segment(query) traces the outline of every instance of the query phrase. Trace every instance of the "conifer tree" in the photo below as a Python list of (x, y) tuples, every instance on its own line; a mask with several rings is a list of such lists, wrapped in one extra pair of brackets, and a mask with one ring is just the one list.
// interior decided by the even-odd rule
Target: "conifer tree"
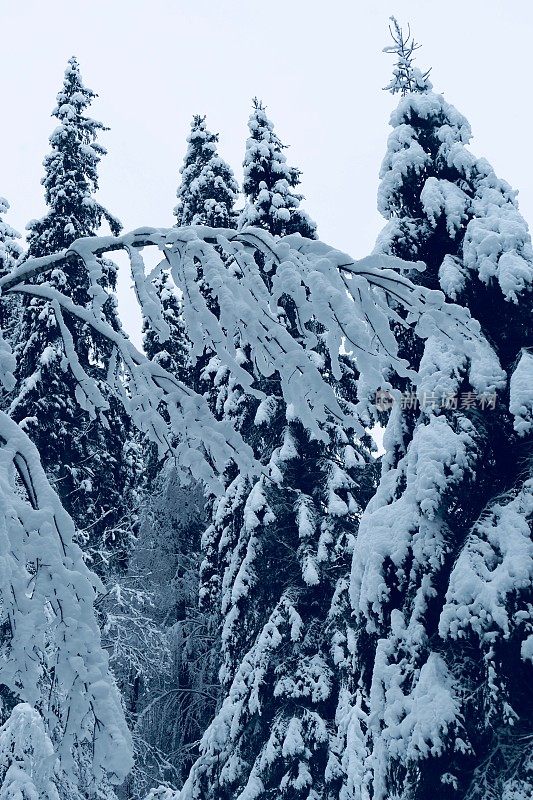
[(180, 171), (182, 178), (177, 194), (178, 202), (174, 210), (178, 226), (200, 224), (215, 227), (230, 228), (235, 227), (234, 205), (238, 194), (238, 187), (230, 167), (217, 153), (218, 134), (211, 133), (206, 127), (205, 116), (195, 115), (191, 123), (191, 132), (187, 139), (188, 146), (183, 165)]
[(248, 225), (261, 227), (278, 236), (297, 233), (309, 238), (316, 238), (316, 225), (299, 206), (303, 196), (292, 191), (300, 182), (300, 171), (296, 168), (288, 166), (283, 151), (285, 147), (274, 132), (273, 125), (267, 116), (265, 108), (258, 99), (254, 97), (252, 114), (249, 119), (250, 136), (247, 141), (244, 163), (243, 191), (246, 197), (246, 205), (239, 219), (239, 227)]
[[(225, 495), (213, 502), (211, 524), (203, 536), (204, 560), (202, 567), (201, 599), (204, 607), (219, 606), (222, 616), (222, 706), (203, 738), (201, 752), (180, 797), (224, 800), (235, 797), (327, 798), (327, 773), (337, 686), (334, 651), (338, 625), (329, 614), (338, 581), (349, 571), (349, 555), (361, 510), (372, 484), (369, 442), (358, 443), (350, 429), (328, 421), (329, 444), (313, 441), (300, 423), (293, 421), (281, 395), (272, 395), (260, 404), (245, 398), (239, 386), (220, 369), (214, 380), (219, 387), (218, 407), (233, 419), (265, 466), (265, 475), (253, 482), (230, 470)], [(353, 375), (348, 361), (338, 388), (339, 398), (350, 397)], [(253, 370), (242, 350), (239, 362)]]
[[(174, 210), (178, 226), (201, 224), (213, 227), (235, 228), (237, 223), (234, 207), (239, 190), (230, 166), (217, 154), (218, 134), (214, 134), (206, 129), (205, 116), (195, 115), (191, 123), (191, 132), (187, 139), (188, 145), (181, 172), (182, 180), (177, 192), (178, 203)], [(211, 355), (207, 350), (202, 356), (188, 364), (189, 373), (185, 382), (202, 393), (206, 390), (202, 375)], [(174, 343), (171, 347), (180, 347), (179, 342), (186, 343), (186, 331), (180, 313), (176, 307), (171, 319), (167, 320), (171, 331), (170, 341)], [(180, 301), (171, 301), (167, 287), (162, 283), (155, 288), (161, 294), (160, 301), (167, 315), (170, 310), (170, 305)], [(198, 280), (203, 284), (203, 277), (201, 273)], [(182, 367), (180, 367), (181, 377), (185, 378)], [(169, 279), (163, 276), (162, 280), (168, 283)]]
[[(124, 568), (132, 532), (132, 509), (135, 505), (134, 484), (137, 459), (129, 422), (121, 405), (105, 387), (106, 374), (103, 365), (110, 346), (89, 327), (61, 313), (52, 302), (34, 298), (25, 303), (16, 335), (15, 346), (18, 364), (16, 375), (17, 384), (10, 410), (11, 416), (29, 431), (38, 448), (45, 467), (92, 554), (94, 567), (102, 574)], [(50, 138), (52, 149), (44, 161), (45, 173), (43, 180), (48, 211), (42, 219), (32, 221), (29, 226), (29, 256), (42, 256), (66, 249), (79, 237), (96, 235), (102, 220), (107, 220), (113, 233), (118, 233), (121, 224), (93, 197), (98, 185), (97, 166), (105, 150), (95, 139), (104, 126), (84, 113), (95, 96), (83, 83), (76, 58), (70, 58), (53, 113), (59, 123)], [(82, 261), (74, 255), (49, 277), (49, 283), (83, 306), (95, 300), (101, 314), (115, 329), (119, 328), (113, 291), (115, 287), (115, 266), (109, 261), (98, 261), (98, 275), (90, 276)], [(70, 343), (77, 351), (80, 362), (99, 382), (109, 405), (108, 413), (95, 412), (71, 369), (64, 367), (64, 349)]]
[(10, 206), (6, 198), (0, 197), (0, 274), (4, 275), (9, 272), (22, 253), (22, 248), (18, 241), (20, 234), (16, 231), (3, 219), (3, 215), (9, 210)]
[[(45, 188), (45, 198), (48, 209), (44, 218), (28, 223), (29, 256), (42, 256), (63, 250), (78, 237), (95, 235), (103, 218), (109, 223), (112, 233), (117, 234), (122, 226), (93, 196), (98, 187), (98, 163), (106, 152), (105, 148), (96, 141), (98, 132), (108, 130), (102, 123), (87, 117), (84, 113), (96, 95), (83, 84), (77, 59), (73, 56), (68, 62), (61, 91), (57, 94), (57, 104), (52, 113), (60, 123), (50, 137), (52, 152), (44, 158), (45, 175), (41, 182)], [(80, 281), (79, 291), (85, 290), (84, 282)]]
[(475, 350), (454, 346), (436, 330), (421, 344), (404, 332), (402, 348), (418, 371), (418, 385), (393, 404), (385, 435), (385, 454), (379, 488), (363, 514), (354, 549), (350, 591), (354, 617), (341, 666), (347, 687), (337, 713), (343, 738), (333, 767), (342, 776), (340, 798), (418, 800), (436, 796), (445, 800), (522, 800), (533, 792), (531, 733), (533, 710), (531, 703), (531, 637), (533, 481), (532, 441), (533, 361), (528, 349), (533, 331), (533, 252), (527, 226), (517, 208), (515, 192), (466, 147), (472, 134), (465, 118), (431, 87), (429, 80), (404, 56), (414, 48), (395, 24), (396, 72), (389, 89), (403, 95), (390, 121), (393, 127), (381, 173), (378, 206), (388, 221), (375, 250), (426, 263), (425, 271), (411, 270), (417, 282), (467, 307), (481, 329)]
[[(153, 513), (158, 517), (159, 538), (169, 542), (179, 600), (167, 619), (171, 619), (173, 644), (176, 654), (175, 667), (171, 682), (180, 687), (173, 695), (173, 702), (165, 704), (166, 712), (174, 721), (166, 725), (166, 741), (159, 724), (152, 726), (151, 736), (155, 735), (159, 746), (172, 752), (170, 759), (176, 766), (181, 784), (197, 752), (197, 742), (211, 719), (218, 696), (217, 673), (219, 658), (218, 616), (213, 609), (198, 611), (198, 581), (200, 557), (200, 538), (206, 520), (203, 490), (200, 484), (182, 486), (169, 462), (157, 465), (156, 451), (152, 446), (149, 461), (150, 498), (143, 519), (148, 520)], [(234, 206), (238, 193), (238, 187), (230, 167), (217, 153), (218, 134), (211, 133), (206, 127), (205, 117), (194, 115), (177, 195), (178, 203), (174, 210), (178, 226), (199, 224), (233, 229), (236, 225)], [(203, 393), (209, 389), (205, 371), (214, 354), (207, 350), (191, 359), (189, 339), (183, 317), (181, 300), (169, 274), (164, 272), (153, 282), (161, 305), (161, 310), (170, 332), (168, 340), (161, 342), (148, 323), (145, 323), (145, 348), (147, 355), (196, 391)], [(139, 545), (141, 553), (146, 552), (153, 532), (143, 524)], [(196, 518), (185, 512), (193, 498), (196, 504)], [(169, 504), (167, 497), (172, 490), (173, 503)], [(198, 283), (203, 287), (201, 269)]]
[[(22, 254), (22, 248), (19, 242), (20, 234), (16, 231), (3, 219), (3, 215), (9, 210), (9, 202), (4, 198), (0, 196), (0, 276), (9, 273)], [(0, 321), (0, 328), (4, 337), (9, 338), (13, 333), (13, 329), (17, 319), (20, 302), (19, 298), (10, 298), (9, 301), (2, 303)]]
[[(358, 441), (351, 426), (330, 417), (324, 425), (324, 441), (316, 441), (295, 418), (284, 399), (278, 374), (262, 379), (244, 340), (236, 343), (238, 363), (256, 379), (254, 385), (265, 392), (267, 399), (259, 403), (243, 392), (238, 380), (213, 356), (206, 369), (215, 388), (209, 397), (215, 413), (234, 424), (263, 464), (265, 474), (253, 482), (229, 466), (224, 496), (211, 499), (211, 521), (203, 536), (204, 559), (201, 572), (200, 600), (203, 608), (219, 607), (221, 618), (221, 666), (222, 706), (203, 737), (201, 752), (179, 797), (225, 800), (238, 797), (302, 799), (327, 797), (327, 775), (337, 688), (334, 649), (339, 623), (329, 614), (338, 582), (348, 574), (350, 552), (361, 510), (374, 481), (370, 440)], [(334, 379), (321, 328), (313, 320), (308, 324), (316, 336), (314, 357), (324, 380), (331, 382), (347, 410), (355, 399), (355, 367), (348, 358), (341, 359), (341, 378)], [(286, 206), (294, 211), (280, 228), (281, 217), (263, 216), (259, 224), (277, 236), (289, 231), (314, 237), (314, 225), (292, 200)], [(286, 297), (280, 298), (283, 324), (295, 334), (298, 325), (295, 305)], [(286, 170), (280, 145), (265, 117), (264, 128), (270, 138), (272, 159)], [(260, 257), (258, 261), (260, 278), (269, 286), (271, 275)], [(289, 184), (283, 178), (275, 188), (285, 192)], [(265, 111), (257, 103), (256, 113), (261, 119)]]

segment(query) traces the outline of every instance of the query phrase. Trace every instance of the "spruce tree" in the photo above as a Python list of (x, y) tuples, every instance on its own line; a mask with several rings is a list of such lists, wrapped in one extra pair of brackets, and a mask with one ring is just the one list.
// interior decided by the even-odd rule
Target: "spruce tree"
[[(188, 146), (180, 172), (182, 177), (177, 193), (178, 203), (174, 210), (178, 226), (191, 225), (205, 225), (213, 227), (235, 228), (237, 221), (234, 206), (239, 190), (230, 167), (217, 153), (218, 134), (214, 134), (207, 130), (204, 116), (195, 115), (191, 123), (191, 132), (187, 138)], [(202, 376), (205, 368), (212, 354), (206, 350), (201, 357), (195, 359), (187, 368), (191, 371), (185, 382), (201, 394), (207, 389)], [(173, 319), (167, 320), (171, 330), (172, 347), (176, 347), (178, 342), (186, 342), (186, 331), (180, 314), (177, 309)], [(171, 301), (165, 288), (162, 284), (156, 288), (160, 294), (161, 301), (165, 314), (169, 313), (168, 305)], [(199, 281), (203, 284), (203, 276), (200, 272)]]
[[(16, 231), (3, 219), (3, 215), (9, 210), (9, 202), (4, 198), (0, 196), (0, 276), (8, 274), (22, 255), (22, 248), (19, 242), (20, 234)], [(12, 336), (14, 325), (16, 324), (20, 302), (19, 298), (11, 298), (1, 304), (0, 328), (4, 337), (8, 339)]]
[(372, 484), (368, 443), (354, 446), (350, 431), (331, 430), (332, 440), (328, 448), (310, 440), (306, 431), (298, 424), (287, 424), (282, 402), (271, 416), (262, 408), (256, 416), (264, 430), (263, 437), (257, 437), (256, 447), (272, 455), (267, 463), (270, 477), (249, 485), (237, 475), (223, 499), (215, 505), (215, 521), (205, 535), (206, 557), (203, 567), (202, 597), (206, 603), (219, 593), (224, 620), (222, 634), (222, 708), (203, 738), (202, 753), (184, 790), (183, 797), (229, 798), (243, 796), (291, 798), (329, 798), (329, 760), (333, 741), (335, 705), (339, 686), (334, 655), (339, 625), (330, 612), (337, 587), (348, 573), (350, 552), (362, 507)]
[[(175, 607), (166, 615), (172, 626), (172, 637), (176, 655), (171, 683), (179, 687), (173, 695), (173, 703), (165, 706), (170, 721), (163, 728), (157, 723), (149, 732), (174, 765), (181, 785), (198, 751), (198, 740), (211, 720), (218, 697), (219, 616), (214, 609), (198, 610), (198, 583), (201, 547), (201, 535), (206, 523), (205, 500), (200, 483), (182, 486), (169, 460), (159, 465), (155, 448), (151, 446), (148, 461), (149, 497), (144, 521), (156, 514), (159, 531), (158, 539), (168, 542), (171, 554), (167, 564), (177, 591)], [(213, 227), (232, 228), (236, 226), (234, 207), (239, 189), (230, 167), (217, 153), (218, 134), (207, 131), (205, 117), (194, 115), (177, 193), (178, 203), (174, 211), (179, 226), (200, 224)], [(164, 271), (154, 282), (163, 315), (171, 334), (166, 342), (161, 342), (148, 323), (145, 323), (145, 350), (147, 355), (200, 394), (209, 391), (207, 368), (214, 355), (208, 349), (193, 358), (182, 310), (182, 302), (169, 274)], [(146, 554), (153, 536), (150, 526), (142, 525), (138, 552)], [(197, 513), (194, 518), (187, 512), (193, 501)], [(204, 285), (201, 268), (198, 276), (200, 287)], [(173, 503), (167, 500), (172, 491)]]
[[(122, 226), (93, 196), (98, 187), (98, 163), (107, 150), (96, 141), (98, 132), (108, 130), (102, 123), (92, 119), (84, 113), (96, 95), (83, 84), (77, 59), (73, 56), (68, 62), (61, 91), (57, 94), (57, 104), (52, 113), (60, 123), (50, 137), (52, 152), (44, 158), (45, 176), (41, 181), (45, 189), (45, 198), (48, 209), (46, 214), (42, 219), (30, 221), (28, 238), (29, 246), (28, 256), (40, 256), (58, 252), (66, 248), (77, 238), (95, 235), (103, 219), (109, 223), (112, 233), (118, 234)], [(80, 279), (78, 288), (81, 293), (85, 288), (84, 281)], [(69, 276), (72, 283), (74, 276)]]
[(533, 360), (528, 350), (533, 332), (533, 252), (527, 226), (518, 210), (515, 192), (466, 147), (472, 134), (465, 118), (441, 96), (407, 56), (412, 44), (395, 25), (395, 45), (387, 50), (398, 55), (394, 80), (388, 88), (403, 95), (390, 120), (393, 127), (381, 173), (378, 206), (388, 221), (375, 251), (426, 263), (425, 271), (412, 270), (411, 278), (468, 308), (480, 331), (476, 347), (457, 347), (436, 330), (421, 344), (404, 332), (402, 348), (418, 371), (417, 387), (397, 386), (405, 393), (393, 403), (384, 439), (386, 451), (379, 487), (363, 514), (354, 549), (350, 591), (353, 615), (341, 668), (347, 688), (337, 714), (342, 735), (335, 767), (342, 776), (340, 798), (476, 800), (520, 800), (533, 794), (532, 750), (531, 641), (533, 478), (532, 446)]
[[(52, 302), (34, 298), (24, 304), (15, 339), (17, 360), (16, 391), (11, 402), (10, 413), (30, 434), (38, 448), (44, 465), (91, 553), (94, 567), (102, 575), (124, 568), (132, 535), (132, 510), (135, 505), (134, 487), (137, 458), (129, 420), (117, 399), (105, 388), (106, 376), (104, 366), (111, 346), (89, 326), (60, 313)], [(42, 219), (32, 221), (29, 226), (29, 256), (42, 256), (66, 249), (79, 237), (96, 235), (102, 221), (107, 220), (113, 233), (120, 231), (120, 223), (93, 197), (98, 185), (97, 166), (105, 150), (95, 139), (104, 126), (85, 114), (95, 94), (83, 84), (76, 58), (70, 58), (53, 113), (59, 123), (50, 138), (52, 149), (44, 161), (45, 173), (43, 180), (47, 212)], [(95, 301), (101, 314), (116, 330), (119, 326), (114, 295), (116, 268), (110, 261), (98, 261), (99, 275), (91, 277), (81, 259), (74, 254), (47, 278), (50, 284), (82, 305)], [(108, 413), (95, 412), (71, 370), (65, 366), (65, 348), (71, 345), (75, 348), (81, 364), (97, 381), (109, 405)]]
[(248, 225), (264, 228), (275, 235), (282, 236), (294, 233), (310, 238), (316, 238), (316, 225), (299, 206), (303, 196), (292, 191), (300, 182), (300, 170), (288, 166), (283, 151), (286, 147), (274, 132), (273, 125), (267, 116), (265, 108), (258, 99), (254, 97), (252, 114), (249, 119), (250, 136), (247, 141), (244, 163), (243, 191), (246, 197), (246, 205), (239, 219), (239, 228)]
[[(348, 575), (351, 550), (359, 516), (374, 481), (369, 439), (358, 441), (352, 428), (331, 417), (324, 424), (324, 442), (312, 438), (284, 400), (279, 375), (262, 378), (252, 358), (245, 340), (236, 342), (238, 363), (255, 378), (254, 384), (268, 398), (260, 402), (244, 392), (238, 380), (214, 357), (206, 368), (214, 388), (209, 399), (216, 414), (236, 426), (264, 466), (264, 474), (253, 482), (229, 464), (224, 496), (210, 500), (211, 521), (202, 538), (204, 554), (200, 590), (201, 608), (219, 608), (222, 623), (220, 676), (223, 698), (221, 708), (202, 739), (200, 754), (180, 795), (183, 799), (282, 798), (293, 800), (327, 797), (329, 760), (338, 687), (334, 653), (339, 625), (330, 612), (338, 583)], [(334, 379), (321, 328), (313, 320), (309, 324), (316, 337), (314, 357), (324, 380), (331, 382), (347, 410), (355, 399), (355, 367), (348, 358), (342, 359), (342, 378)], [(279, 308), (283, 324), (296, 336), (298, 316), (293, 302), (282, 296)], [(286, 226), (291, 232), (314, 237), (314, 225), (297, 209)], [(279, 227), (280, 218), (263, 217), (261, 226), (272, 225), (274, 235), (288, 231)], [(272, 277), (262, 258), (257, 256), (260, 278), (269, 286)], [(277, 143), (275, 158), (283, 157)]]
[(178, 225), (207, 225), (213, 227), (231, 228), (235, 226), (234, 206), (239, 190), (231, 168), (217, 153), (218, 134), (211, 133), (206, 127), (205, 116), (195, 115), (191, 123), (191, 132), (187, 139), (188, 146), (183, 165), (180, 171), (182, 178), (177, 193), (178, 203), (174, 210)]
[(3, 219), (3, 215), (9, 210), (10, 206), (6, 198), (0, 197), (0, 274), (4, 275), (9, 272), (20, 257), (22, 253), (22, 247), (18, 241), (20, 234), (16, 231)]

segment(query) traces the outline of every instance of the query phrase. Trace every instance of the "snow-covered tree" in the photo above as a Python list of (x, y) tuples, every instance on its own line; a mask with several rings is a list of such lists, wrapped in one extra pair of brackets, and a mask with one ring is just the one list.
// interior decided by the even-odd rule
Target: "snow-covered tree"
[(174, 210), (178, 225), (202, 224), (214, 227), (231, 228), (235, 227), (234, 205), (239, 191), (231, 168), (217, 153), (218, 134), (214, 134), (207, 130), (204, 116), (195, 115), (191, 123), (191, 131), (187, 139), (188, 146), (183, 165), (180, 171), (182, 178), (177, 193), (178, 203)]
[[(22, 254), (22, 248), (19, 242), (20, 234), (9, 225), (3, 218), (4, 214), (9, 210), (9, 202), (4, 198), (0, 196), (0, 275), (4, 275), (10, 272)], [(12, 335), (14, 326), (17, 318), (20, 302), (20, 298), (12, 298), (7, 302), (3, 302), (1, 310), (0, 327), (3, 335), (8, 338)]]
[[(16, 386), (8, 413), (30, 433), (38, 448), (45, 467), (73, 518), (100, 575), (124, 568), (132, 535), (133, 511), (136, 503), (134, 485), (137, 456), (128, 418), (119, 402), (107, 392), (109, 413), (93, 413), (85, 403), (83, 390), (65, 361), (66, 342), (75, 347), (86, 370), (98, 381), (104, 394), (106, 374), (101, 364), (109, 355), (107, 342), (88, 326), (54, 309), (47, 299), (31, 298), (24, 304), (14, 340), (17, 357)], [(86, 115), (86, 110), (95, 94), (84, 86), (76, 59), (70, 58), (53, 113), (59, 124), (50, 137), (52, 149), (44, 161), (45, 175), (43, 182), (47, 207), (45, 217), (29, 224), (29, 257), (41, 257), (69, 247), (76, 238), (96, 235), (103, 219), (116, 234), (121, 226), (93, 197), (98, 186), (97, 165), (105, 151), (96, 141), (97, 133), (105, 127)], [(114, 328), (119, 329), (114, 294), (116, 267), (108, 260), (94, 264), (97, 276), (94, 286), (82, 259), (72, 258), (46, 277), (48, 284), (68, 295), (78, 304), (85, 305), (99, 294), (103, 315)]]
[(329, 613), (337, 582), (346, 575), (362, 502), (367, 499), (372, 483), (368, 452), (341, 428), (331, 425), (332, 442), (328, 446), (311, 441), (301, 425), (288, 421), (282, 400), (272, 398), (263, 408), (256, 406), (256, 447), (263, 450), (267, 476), (252, 482), (237, 475), (228, 487), (225, 497), (215, 504), (214, 522), (205, 537), (203, 601), (220, 596), (224, 616), (221, 678), (225, 696), (221, 708), (202, 740), (201, 753), (183, 790), (182, 798), (278, 797), (288, 798), (327, 797), (327, 770), (338, 682), (335, 667), (334, 648), (338, 625)]
[(532, 370), (533, 252), (527, 225), (518, 211), (515, 192), (467, 148), (471, 131), (464, 117), (406, 64), (399, 37), (397, 73), (409, 89), (390, 118), (393, 127), (381, 173), (379, 208), (389, 221), (378, 241), (376, 251), (426, 263), (409, 272), (414, 281), (432, 290), (438, 289), (468, 309), (480, 329), (476, 347), (469, 351), (434, 329), (422, 344), (398, 323), (401, 349), (419, 373), (414, 387), (392, 380), (397, 389), (384, 438), (385, 454), (380, 484), (362, 517), (354, 549), (350, 591), (353, 613), (344, 660), (345, 675), (358, 676), (347, 683), (337, 716), (344, 736), (334, 768), (343, 776), (340, 798), (469, 800), (528, 797), (533, 791), (531, 672), (533, 552)]
[(300, 171), (296, 168), (288, 166), (283, 151), (285, 147), (274, 132), (273, 125), (266, 115), (266, 111), (260, 100), (254, 99), (253, 110), (248, 122), (250, 134), (246, 144), (244, 167), (243, 192), (246, 198), (246, 205), (239, 218), (239, 224), (241, 228), (249, 225), (263, 228), (274, 235), (281, 236), (297, 232), (308, 238), (316, 238), (316, 225), (299, 206), (303, 196), (292, 191), (300, 182)]
[[(57, 104), (52, 113), (60, 121), (50, 138), (52, 152), (44, 158), (45, 176), (42, 181), (48, 211), (43, 218), (29, 223), (29, 255), (34, 257), (59, 252), (80, 236), (93, 236), (100, 227), (102, 219), (107, 221), (113, 233), (118, 233), (122, 226), (93, 196), (98, 187), (98, 163), (106, 152), (105, 148), (96, 141), (98, 132), (107, 130), (103, 124), (85, 115), (86, 110), (97, 95), (83, 84), (77, 59), (73, 56), (68, 62), (61, 91), (57, 94)], [(81, 282), (80, 291), (85, 287)]]
[[(200, 755), (183, 790), (182, 798), (271, 797), (289, 798), (326, 797), (326, 776), (337, 687), (334, 653), (338, 624), (328, 613), (339, 581), (346, 578), (359, 514), (373, 484), (374, 473), (368, 438), (360, 443), (354, 435), (354, 424), (349, 422), (350, 401), (356, 401), (354, 365), (346, 357), (332, 367), (322, 327), (312, 318), (303, 323), (311, 339), (307, 346), (322, 381), (329, 383), (347, 415), (343, 421), (328, 413), (322, 423), (322, 441), (314, 440), (293, 414), (292, 404), (285, 403), (280, 376), (274, 371), (264, 378), (254, 362), (246, 333), (235, 340), (237, 361), (264, 394), (264, 400), (251, 397), (231, 370), (215, 355), (206, 369), (214, 388), (209, 397), (215, 413), (235, 425), (267, 473), (252, 480), (233, 466), (227, 470), (225, 495), (211, 501), (211, 523), (204, 535), (200, 596), (203, 608), (219, 608), (222, 622), (220, 676), (223, 695), (222, 706), (203, 737)], [(294, 299), (281, 293), (277, 310), (282, 325), (296, 337), (301, 333)], [(268, 288), (277, 269), (262, 254), (257, 260), (256, 275)]]
[[(174, 210), (177, 226), (196, 225), (206, 225), (214, 227), (236, 228), (237, 217), (234, 207), (239, 191), (230, 166), (217, 154), (218, 134), (211, 133), (206, 127), (205, 117), (195, 115), (191, 123), (191, 132), (187, 138), (188, 146), (180, 173), (182, 177), (177, 193), (178, 203)], [(168, 341), (171, 348), (187, 348), (187, 334), (179, 308), (181, 302), (167, 273), (163, 272), (160, 278), (160, 285), (155, 288), (162, 293), (161, 304), (173, 318), (168, 320), (170, 333)], [(180, 353), (174, 369), (170, 371), (184, 379), (183, 369), (188, 369), (187, 383), (200, 391), (207, 389), (201, 375), (212, 354), (207, 348), (203, 354), (191, 360), (186, 357), (185, 352)], [(148, 339), (153, 336), (148, 325), (146, 330), (147, 344), (152, 346)], [(199, 286), (204, 287), (203, 275), (201, 270), (198, 276)], [(163, 357), (164, 348), (157, 357)]]
[(9, 272), (16, 262), (20, 257), (22, 253), (22, 248), (19, 242), (20, 234), (15, 230), (3, 219), (3, 215), (9, 210), (10, 206), (6, 198), (0, 197), (0, 274), (4, 275)]

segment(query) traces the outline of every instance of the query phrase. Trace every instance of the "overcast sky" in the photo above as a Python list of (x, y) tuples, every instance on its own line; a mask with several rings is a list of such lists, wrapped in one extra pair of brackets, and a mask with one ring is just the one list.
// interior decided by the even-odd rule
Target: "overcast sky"
[[(305, 0), (112, 0), (0, 0), (1, 57), (0, 192), (12, 204), (8, 222), (23, 231), (28, 220), (43, 214), (42, 163), (55, 122), (50, 116), (68, 57), (77, 55), (85, 83), (100, 95), (90, 112), (112, 128), (99, 139), (109, 151), (101, 166), (100, 200), (123, 221), (126, 230), (144, 225), (165, 226), (173, 224), (172, 210), (192, 114), (206, 114), (209, 129), (220, 133), (219, 151), (240, 178), (252, 96), (261, 97), (282, 141), (290, 145), (287, 161), (301, 169), (305, 208), (318, 223), (319, 237), (357, 257), (368, 253), (383, 222), (376, 212), (377, 175), (385, 150), (389, 116), (398, 99), (381, 90), (390, 77), (393, 58), (380, 52), (389, 42), (387, 23), (391, 13), (410, 25), (422, 47), (416, 57), (420, 68), (432, 67), (431, 81), (470, 121), (474, 136), (471, 149), (490, 160), (498, 173), (518, 189), (521, 208), (528, 222), (533, 219), (531, 75), (532, 71), (533, 1), (525, 0)], [(121, 304), (131, 331), (136, 327), (127, 275), (122, 275)]]

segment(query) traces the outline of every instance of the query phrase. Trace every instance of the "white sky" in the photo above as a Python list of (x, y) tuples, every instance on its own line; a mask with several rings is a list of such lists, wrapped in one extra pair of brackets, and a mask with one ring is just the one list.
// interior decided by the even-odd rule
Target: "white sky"
[[(126, 230), (145, 225), (164, 226), (173, 224), (172, 210), (191, 117), (195, 113), (206, 114), (209, 129), (220, 133), (219, 151), (240, 178), (252, 96), (261, 97), (282, 141), (291, 145), (286, 158), (303, 172), (304, 207), (317, 222), (320, 238), (358, 257), (368, 253), (383, 222), (376, 212), (377, 173), (385, 151), (389, 114), (398, 100), (381, 89), (390, 79), (393, 58), (380, 52), (389, 41), (387, 23), (390, 13), (411, 24), (415, 37), (423, 46), (416, 56), (420, 68), (432, 67), (432, 84), (469, 119), (474, 133), (473, 150), (491, 161), (499, 174), (520, 191), (521, 210), (528, 221), (533, 220), (533, 191), (530, 150), (533, 115), (530, 84), (533, 31), (533, 2), (526, 0), (269, 0), (203, 0), (4, 0), (0, 0), (2, 121), (0, 125), (0, 192), (12, 205), (7, 221), (22, 231), (29, 219), (43, 215), (42, 159), (49, 149), (48, 138), (56, 123), (50, 116), (68, 57), (77, 55), (85, 84), (100, 94), (90, 112), (112, 128), (99, 139), (110, 152), (101, 165), (100, 200), (123, 221)], [(126, 274), (121, 275), (120, 300), (127, 327), (139, 338), (133, 302)]]

